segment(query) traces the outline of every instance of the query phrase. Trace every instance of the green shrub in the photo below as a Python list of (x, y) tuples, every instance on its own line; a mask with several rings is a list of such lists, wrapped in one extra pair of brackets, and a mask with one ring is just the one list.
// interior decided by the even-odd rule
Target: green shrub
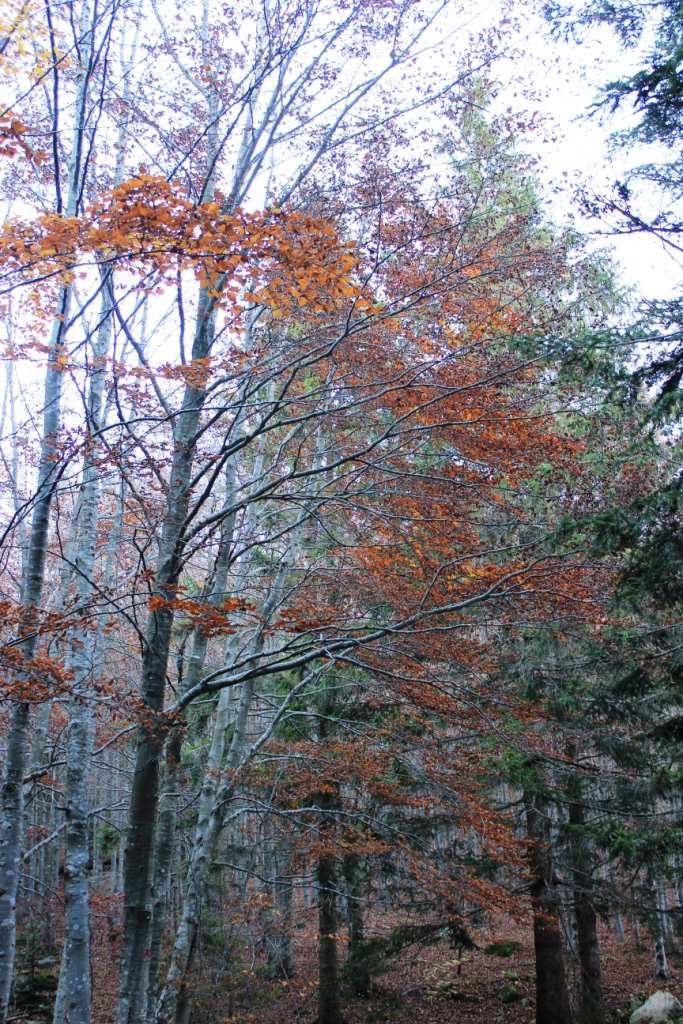
[(500, 995), (501, 1002), (505, 1004), (512, 1004), (522, 999), (523, 995), (522, 987), (520, 978), (514, 970), (508, 970), (504, 972), (504, 978), (505, 984)]
[(522, 997), (522, 993), (518, 986), (514, 983), (508, 983), (501, 992), (500, 999), (503, 1004), (510, 1004), (519, 1001)]
[(492, 955), (504, 958), (509, 958), (522, 947), (518, 941), (510, 939), (501, 939), (487, 945), (484, 949), (484, 953), (488, 955)]

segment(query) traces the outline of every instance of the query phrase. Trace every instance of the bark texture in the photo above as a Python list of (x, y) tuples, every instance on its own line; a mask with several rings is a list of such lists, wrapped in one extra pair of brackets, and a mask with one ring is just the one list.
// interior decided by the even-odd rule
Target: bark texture
[[(576, 771), (570, 779), (568, 797), (568, 805), (570, 832), (570, 852), (573, 883), (577, 949), (580, 969), (579, 1017), (582, 1024), (604, 1024), (605, 1017), (599, 944), (597, 930), (597, 916), (595, 908), (595, 888), (591, 869), (592, 861), (591, 852), (585, 830), (586, 822), (584, 795), (584, 785), (580, 775)], [(576, 762), (576, 751), (573, 747), (568, 749), (569, 758)]]
[[(337, 941), (338, 913), (337, 906), (337, 855), (328, 848), (334, 840), (334, 813), (338, 798), (337, 785), (334, 780), (323, 780), (328, 783), (315, 798), (321, 812), (319, 828), (321, 842), (325, 847), (318, 856), (316, 874), (318, 893), (319, 986), (318, 997), (318, 1024), (342, 1024), (340, 1001), (340, 986)], [(321, 706), (318, 721), (318, 738), (323, 756), (328, 734), (328, 720), (333, 708), (332, 690), (326, 685), (321, 698)]]
[(550, 820), (547, 800), (539, 787), (526, 790), (524, 796), (528, 837), (531, 842), (529, 857), (531, 880), (530, 888), (533, 916), (536, 984), (536, 1024), (571, 1024), (571, 1013), (565, 971), (561, 926), (558, 901), (553, 875), (553, 868), (550, 844)]

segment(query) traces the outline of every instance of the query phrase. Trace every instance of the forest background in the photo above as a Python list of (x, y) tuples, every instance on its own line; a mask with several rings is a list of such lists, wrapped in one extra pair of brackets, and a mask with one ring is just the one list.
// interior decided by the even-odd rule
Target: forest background
[[(682, 12), (674, 3), (496, 9), (491, 20), (450, 0), (320, 0), (179, 6), (117, 0), (6, 0), (0, 20), (2, 225), (0, 287), (4, 379), (0, 412), (2, 816), (0, 822), (0, 1021), (52, 1019), (57, 1024), (275, 1020), (447, 1019), (472, 999), (460, 972), (487, 979), (501, 1013), (540, 1024), (603, 1024), (639, 992), (612, 992), (602, 953), (616, 942), (624, 965), (652, 945), (644, 988), (675, 977), (681, 930), (680, 461), (681, 308), (671, 275), (658, 296), (623, 288), (607, 254), (577, 230), (577, 220), (679, 257)], [(626, 111), (614, 141), (616, 181), (585, 180), (559, 191), (537, 151), (546, 126), (523, 74), (524, 31), (542, 20), (550, 54), (575, 55), (598, 27), (625, 69), (596, 95), (600, 111)], [(491, 982), (491, 957), (532, 956), (531, 976), (510, 969)], [(419, 949), (437, 965), (401, 983)]]

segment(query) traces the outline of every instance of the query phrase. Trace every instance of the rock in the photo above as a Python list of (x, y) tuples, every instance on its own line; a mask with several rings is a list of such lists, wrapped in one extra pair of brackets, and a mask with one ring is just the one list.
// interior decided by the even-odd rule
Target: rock
[(631, 1014), (629, 1024), (661, 1024), (661, 1022), (668, 1022), (683, 1017), (683, 1006), (669, 991), (657, 991), (647, 999), (645, 1003)]

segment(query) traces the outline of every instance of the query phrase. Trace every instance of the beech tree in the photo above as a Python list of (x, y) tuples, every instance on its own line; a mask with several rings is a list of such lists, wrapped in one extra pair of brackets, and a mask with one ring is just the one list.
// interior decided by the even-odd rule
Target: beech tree
[[(47, 308), (53, 313), (48, 342), (42, 409), (43, 422), (35, 493), (31, 502), (31, 524), (26, 539), (23, 575), (16, 613), (17, 638), (8, 654), (13, 676), (8, 690), (13, 699), (2, 788), (2, 820), (0, 831), (0, 1020), (4, 1021), (8, 1012), (16, 938), (16, 905), (23, 833), (24, 787), (32, 685), (40, 666), (33, 667), (40, 630), (40, 608), (45, 578), (51, 505), (60, 479), (58, 438), (61, 422), (61, 402), (69, 329), (79, 319), (71, 275), (66, 274), (57, 282)], [(102, 60), (111, 39), (116, 5), (101, 16), (84, 3), (78, 22), (54, 24), (49, 6), (47, 10), (46, 40), (50, 50), (50, 70), (53, 103), (46, 110), (52, 137), (51, 172), (56, 220), (77, 218), (82, 209), (89, 167), (88, 128), (93, 92), (106, 84), (106, 71)], [(72, 99), (70, 147), (64, 153), (58, 132), (60, 90), (63, 84), (61, 49), (63, 33), (77, 55), (76, 69), (69, 84)], [(10, 117), (8, 132), (35, 167), (38, 157), (24, 140), (26, 125)], [(32, 16), (23, 8), (18, 10), (3, 50), (17, 41)], [(90, 1000), (82, 962), (77, 985), (85, 986), (85, 998)]]
[[(317, 231), (310, 215), (272, 211), (265, 219), (236, 212), (276, 148), (294, 154), (308, 129), (314, 142), (290, 180), (278, 184), (279, 203), (300, 190), (313, 169), (350, 131), (350, 145), (372, 126), (371, 120), (345, 125), (372, 88), (411, 58), (431, 27), (430, 18), (412, 18), (409, 4), (392, 19), (360, 7), (319, 33), (313, 5), (274, 22), (275, 12), (261, 8), (255, 13), (252, 64), (222, 96), (215, 82), (204, 81), (158, 15), (162, 59), (182, 67), (206, 112), (205, 125), (173, 172), (186, 175), (187, 200), (159, 176), (143, 173), (98, 195), (86, 179), (97, 144), (91, 110), (106, 113), (107, 81), (96, 73), (110, 53), (114, 8), (106, 21), (83, 7), (70, 43), (81, 64), (83, 51), (91, 57), (74, 76), (63, 72), (62, 31), (47, 9), (46, 27), (30, 25), (30, 32), (46, 33), (50, 43), (48, 114), (53, 120), (52, 170), (57, 214), (12, 221), (4, 231), (6, 288), (31, 290), (36, 319), (53, 307), (57, 312), (48, 362), (43, 462), (33, 503), (36, 522), (31, 535), (24, 606), (33, 616), (40, 607), (60, 422), (58, 401), (65, 373), (77, 369), (63, 339), (76, 267), (94, 259), (104, 267), (103, 282), (92, 285), (106, 294), (102, 330), (113, 316), (118, 334), (141, 362), (139, 376), (147, 379), (172, 430), (168, 483), (148, 455), (146, 444), (128, 418), (120, 421), (122, 443), (139, 451), (146, 469), (165, 491), (166, 514), (161, 514), (158, 563), (143, 646), (142, 699), (153, 714), (161, 711), (177, 587), (187, 548), (246, 504), (242, 497), (219, 515), (212, 509), (205, 522), (198, 521), (225, 463), (261, 433), (278, 414), (277, 429), (297, 424), (282, 418), (283, 399), (297, 374), (289, 369), (290, 380), (258, 414), (237, 412), (286, 371), (294, 349), (285, 345), (255, 387), (250, 370), (217, 378), (224, 393), (221, 415), (230, 421), (214, 459), (193, 475), (197, 445), (208, 430), (220, 431), (220, 419), (200, 421), (208, 387), (216, 390), (208, 371), (215, 335), (238, 323), (244, 299), (278, 315), (311, 306), (316, 317), (350, 298), (361, 320), (370, 303), (349, 277), (356, 259), (343, 245), (334, 257), (333, 229), (320, 227), (318, 260), (308, 246)], [(148, 941), (151, 839), (154, 826), (160, 744), (157, 730), (150, 721), (143, 727), (132, 799), (126, 871), (127, 912), (122, 975), (121, 1015), (142, 1013), (145, 983), (136, 974)], [(142, 292), (176, 282), (180, 364), (168, 368), (160, 379), (178, 383), (184, 392), (174, 409), (148, 362), (145, 339), (136, 338), (131, 316), (140, 302), (126, 275), (136, 268), (143, 271)], [(5, 889), (9, 905), (4, 1003), (11, 973), (13, 914), (22, 819), (21, 780), (24, 774), (28, 706), (20, 701), (7, 766), (7, 869), (13, 880)], [(350, 92), (343, 87), (332, 103), (327, 90), (336, 73), (333, 51), (350, 55), (361, 27), (364, 46), (372, 35), (387, 51), (384, 64)], [(200, 287), (191, 352), (184, 354), (186, 272), (196, 269)], [(97, 496), (83, 493), (77, 548), (92, 552)], [(148, 121), (147, 136), (164, 164), (177, 157), (178, 138), (159, 136)], [(57, 123), (73, 120), (73, 155), (64, 180)], [(23, 664), (31, 664), (38, 620), (18, 620)], [(201, 69), (219, 53), (206, 7), (201, 36)], [(83, 585), (81, 601), (92, 599), (92, 555), (78, 556), (74, 565)], [(232, 146), (236, 162), (229, 187), (214, 200), (220, 164)], [(17, 119), (8, 122), (7, 137), (32, 160), (24, 123)], [(148, 407), (138, 422), (150, 438), (161, 429)], [(306, 347), (295, 355), (299, 366), (315, 365), (321, 355)], [(117, 428), (104, 422), (97, 430), (105, 451)], [(452, 83), (441, 80), (422, 99), (447, 96)], [(272, 275), (280, 257), (289, 263), (291, 281)], [(250, 323), (243, 355), (256, 354), (254, 324)], [(312, 261), (332, 272), (303, 277), (303, 267)], [(121, 412), (121, 381), (115, 381), (110, 406)], [(129, 110), (141, 106), (130, 90), (117, 101)], [(230, 252), (229, 233), (246, 240), (246, 250)], [(119, 295), (110, 273), (117, 264), (124, 273)], [(60, 85), (74, 77), (73, 107)], [(326, 86), (324, 105), (314, 105), (319, 82)], [(187, 691), (185, 704), (203, 690), (203, 682)], [(263, 488), (259, 499), (283, 484), (278, 479)], [(37, 113), (32, 88), (26, 116)], [(297, 272), (292, 247), (300, 246), (301, 264)], [(35, 286), (47, 280), (51, 289), (38, 294)], [(80, 1014), (89, 1000), (83, 984)], [(82, 736), (71, 765), (84, 750)], [(74, 720), (71, 736), (84, 731)], [(90, 105), (97, 89), (97, 109)]]

